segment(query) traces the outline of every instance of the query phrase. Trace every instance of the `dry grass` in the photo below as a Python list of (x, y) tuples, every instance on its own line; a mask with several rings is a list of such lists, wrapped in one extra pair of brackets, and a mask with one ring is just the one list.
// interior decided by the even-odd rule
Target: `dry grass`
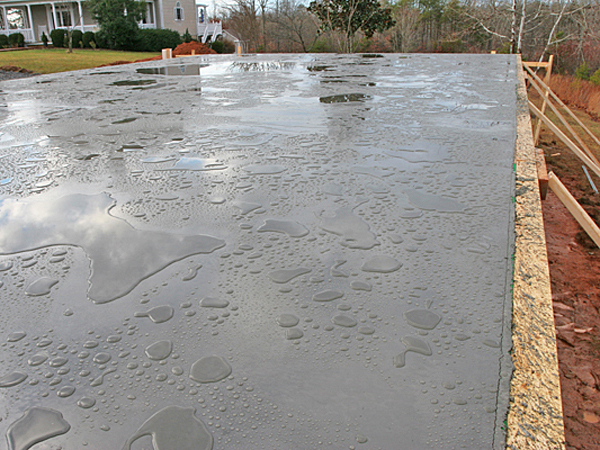
[(585, 110), (594, 117), (600, 117), (600, 87), (588, 81), (576, 79), (570, 76), (560, 75), (553, 75), (550, 82), (550, 87), (565, 103)]

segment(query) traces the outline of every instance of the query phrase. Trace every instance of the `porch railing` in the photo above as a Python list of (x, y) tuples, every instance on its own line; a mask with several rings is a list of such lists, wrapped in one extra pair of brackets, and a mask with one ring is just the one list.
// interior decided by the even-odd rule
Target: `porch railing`
[(16, 33), (20, 33), (23, 34), (25, 42), (33, 42), (34, 40), (34, 34), (32, 29), (10, 29), (8, 30), (4, 29), (0, 29), (0, 34), (8, 35)]

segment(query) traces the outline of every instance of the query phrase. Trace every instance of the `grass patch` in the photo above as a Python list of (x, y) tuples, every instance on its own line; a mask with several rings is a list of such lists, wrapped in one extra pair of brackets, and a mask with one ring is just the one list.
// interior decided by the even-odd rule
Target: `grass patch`
[(153, 57), (160, 55), (156, 53), (126, 52), (106, 50), (94, 50), (74, 49), (72, 53), (67, 53), (66, 49), (60, 48), (56, 49), (50, 48), (48, 49), (42, 49), (8, 52), (0, 52), (0, 66), (11, 65), (27, 69), (34, 72), (43, 74), (85, 69), (96, 67), (105, 64), (113, 63), (117, 61), (134, 61)]

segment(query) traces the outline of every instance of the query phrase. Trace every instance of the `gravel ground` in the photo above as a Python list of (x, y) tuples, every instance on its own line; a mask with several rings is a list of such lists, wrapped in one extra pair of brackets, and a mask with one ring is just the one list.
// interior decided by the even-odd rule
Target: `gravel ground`
[(6, 80), (21, 78), (28, 77), (36, 75), (37, 74), (25, 73), (8, 71), (0, 70), (0, 82)]

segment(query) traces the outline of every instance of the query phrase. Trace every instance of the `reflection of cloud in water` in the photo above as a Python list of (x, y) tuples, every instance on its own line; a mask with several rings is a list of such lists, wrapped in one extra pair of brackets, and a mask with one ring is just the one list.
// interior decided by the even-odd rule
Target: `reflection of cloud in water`
[(104, 303), (125, 295), (133, 289), (144, 279), (156, 273), (172, 263), (194, 254), (211, 252), (226, 245), (223, 240), (203, 235), (189, 236), (170, 234), (161, 232), (136, 230), (126, 222), (110, 215), (108, 211), (115, 203), (107, 194), (89, 195), (74, 194), (49, 201), (37, 201), (6, 199), (0, 202), (0, 254), (15, 253), (53, 245), (72, 245), (82, 247), (91, 260), (90, 298), (97, 303)]

